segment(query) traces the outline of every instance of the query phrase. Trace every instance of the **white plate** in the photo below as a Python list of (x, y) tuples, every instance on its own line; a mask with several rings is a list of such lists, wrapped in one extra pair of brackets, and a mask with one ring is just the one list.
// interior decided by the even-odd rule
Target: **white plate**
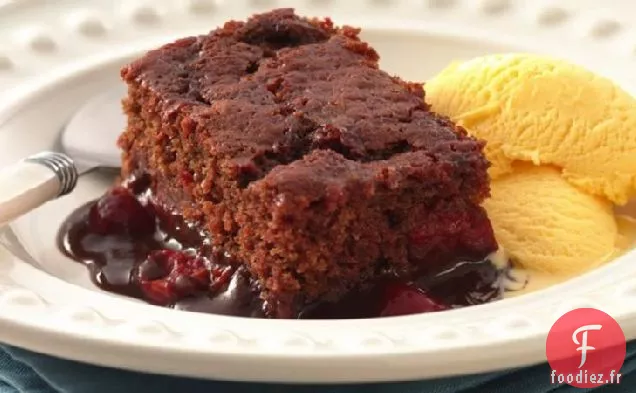
[[(636, 338), (636, 254), (632, 253), (592, 273), (544, 291), (483, 306), (432, 314), (362, 321), (295, 321), (253, 320), (179, 312), (150, 306), (97, 291), (89, 282), (84, 268), (63, 259), (55, 248), (54, 233), (62, 218), (75, 206), (105, 190), (108, 180), (95, 175), (82, 178), (77, 193), (48, 205), (14, 223), (3, 239), (13, 253), (0, 254), (0, 340), (58, 356), (99, 364), (153, 372), (233, 380), (307, 382), (378, 381), (422, 378), (493, 370), (543, 361), (545, 336), (553, 321), (566, 310), (582, 306), (596, 306), (618, 318), (628, 338)], [(143, 50), (180, 36), (208, 31), (229, 18), (243, 18), (256, 11), (286, 4), (275, 1), (73, 1), (55, 2), (23, 0), (0, 6), (0, 147), (0, 165), (5, 165), (27, 155), (54, 146), (58, 131), (74, 110), (94, 94), (118, 83), (119, 66)], [(384, 68), (412, 80), (424, 80), (452, 60), (501, 51), (534, 51), (567, 57), (616, 80), (635, 93), (636, 36), (621, 18), (635, 14), (635, 4), (622, 0), (605, 0), (601, 10), (596, 0), (562, 0), (553, 2), (452, 0), (353, 1), (305, 1), (293, 3), (301, 14), (333, 17), (336, 22), (365, 26), (364, 36), (380, 51)]]

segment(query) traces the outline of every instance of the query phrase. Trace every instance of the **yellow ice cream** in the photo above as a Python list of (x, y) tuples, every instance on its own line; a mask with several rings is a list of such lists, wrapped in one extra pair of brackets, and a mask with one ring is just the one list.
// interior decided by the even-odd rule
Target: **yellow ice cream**
[(465, 127), (473, 134), (487, 141), (486, 154), (493, 165), (489, 173), (495, 179), (511, 171), (511, 163), (517, 160), (532, 162), (537, 165), (549, 164), (560, 168), (565, 179), (589, 193), (604, 196), (614, 203), (623, 204), (636, 193), (636, 100), (610, 81), (594, 74), (581, 67), (556, 59), (535, 55), (512, 54), (487, 56), (451, 65), (426, 84), (426, 99), (434, 111), (447, 115)]
[[(491, 163), (491, 197), (484, 205), (492, 222), (496, 237), (508, 254), (525, 270), (535, 273), (535, 277), (565, 279), (589, 270), (615, 257), (633, 244), (636, 233), (634, 222), (615, 216), (614, 204), (622, 205), (636, 195), (636, 100), (611, 82), (580, 67), (561, 60), (536, 55), (513, 54), (489, 56), (453, 64), (425, 84), (426, 100), (434, 111), (450, 117), (468, 130), (470, 134), (487, 141), (485, 152)], [(539, 286), (545, 286), (551, 280), (540, 280)]]
[(611, 203), (604, 199), (584, 193), (564, 180), (558, 169), (548, 166), (535, 166), (531, 164), (519, 164), (514, 166), (513, 172), (493, 182), (491, 188), (491, 198), (484, 203), (490, 218), (498, 241), (503, 244), (509, 256), (523, 267), (562, 277), (568, 277), (593, 268), (615, 257), (617, 249), (618, 230)]

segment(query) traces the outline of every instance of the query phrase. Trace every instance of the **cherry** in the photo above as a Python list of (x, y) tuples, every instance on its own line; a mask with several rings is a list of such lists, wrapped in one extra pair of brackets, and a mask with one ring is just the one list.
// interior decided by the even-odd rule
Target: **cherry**
[(144, 295), (150, 302), (162, 305), (169, 305), (183, 298), (191, 296), (213, 287), (222, 275), (218, 273), (216, 269), (210, 269), (208, 259), (182, 251), (163, 249), (151, 252), (143, 263), (142, 262), (137, 270), (137, 279)]
[(103, 235), (118, 234), (124, 233), (132, 237), (142, 237), (154, 234), (156, 224), (154, 213), (142, 205), (129, 190), (123, 187), (117, 187), (107, 193), (95, 204), (91, 208), (89, 214), (89, 221), (90, 231)]
[(380, 316), (384, 317), (391, 316), (396, 316), (447, 310), (448, 306), (438, 303), (430, 297), (423, 291), (407, 284), (397, 283), (388, 283), (384, 289), (383, 297), (381, 301), (381, 309)]
[(215, 293), (223, 288), (231, 279), (235, 272), (235, 269), (229, 266), (218, 265), (213, 267), (210, 271), (210, 276), (211, 280), (210, 291), (211, 293)]
[(146, 281), (140, 283), (140, 287), (147, 301), (153, 304), (162, 305), (166, 306), (174, 303), (177, 299), (173, 286), (170, 282), (163, 280), (158, 280), (156, 281)]
[(169, 279), (174, 283), (178, 283), (176, 290), (180, 296), (184, 297), (192, 294), (198, 290), (203, 290), (208, 288), (211, 283), (211, 277), (210, 272), (206, 264), (206, 259), (202, 257), (193, 257), (184, 262), (175, 264), (172, 271), (169, 275)]

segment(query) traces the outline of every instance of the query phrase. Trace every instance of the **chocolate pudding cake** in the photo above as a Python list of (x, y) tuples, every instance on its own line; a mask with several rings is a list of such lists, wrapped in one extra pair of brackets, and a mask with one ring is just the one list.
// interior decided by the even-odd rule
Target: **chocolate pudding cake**
[[(472, 291), (481, 285), (495, 298), (497, 277), (486, 258), (498, 248), (488, 219), (480, 204), (489, 194), (488, 162), (482, 152), (485, 143), (468, 136), (463, 129), (432, 112), (425, 103), (422, 84), (406, 82), (379, 69), (377, 52), (359, 38), (359, 29), (335, 26), (331, 21), (299, 17), (290, 9), (280, 9), (251, 17), (247, 22), (232, 21), (206, 35), (182, 39), (151, 51), (121, 70), (129, 91), (123, 106), (129, 122), (118, 143), (123, 152), (122, 186), (83, 210), (64, 231), (65, 246), (76, 259), (91, 259), (99, 271), (107, 261), (79, 252), (96, 220), (121, 223), (130, 219), (132, 210), (140, 212), (132, 222), (101, 228), (101, 235), (123, 234), (145, 247), (135, 246), (129, 272), (144, 299), (171, 306), (192, 295), (213, 298), (241, 281), (248, 304), (260, 309), (262, 317), (298, 318), (309, 310), (324, 309), (370, 293), (398, 291), (404, 297), (410, 290), (435, 294), (435, 277), (457, 268), (455, 275), (446, 275), (445, 298)], [(166, 293), (186, 294), (157, 301), (151, 284), (159, 282)], [(181, 239), (176, 251), (165, 246), (167, 238)], [(454, 306), (464, 302), (437, 299), (430, 302)], [(112, 220), (108, 217), (124, 205), (126, 213)], [(183, 292), (178, 281), (183, 275), (188, 279)], [(466, 278), (478, 271), (478, 279)], [(430, 311), (447, 307), (432, 305)]]

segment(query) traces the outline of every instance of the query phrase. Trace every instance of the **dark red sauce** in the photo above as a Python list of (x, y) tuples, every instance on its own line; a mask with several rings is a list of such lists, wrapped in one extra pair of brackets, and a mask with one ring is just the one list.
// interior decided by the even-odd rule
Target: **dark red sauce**
[[(67, 256), (86, 265), (95, 284), (104, 290), (144, 300), (151, 304), (183, 310), (246, 317), (264, 317), (263, 304), (259, 297), (259, 286), (237, 259), (211, 246), (207, 236), (197, 228), (185, 222), (182, 217), (167, 211), (153, 203), (144, 180), (137, 180), (124, 187), (116, 187), (97, 200), (80, 207), (68, 218), (59, 231), (58, 244)], [(316, 304), (305, 307), (297, 317), (302, 319), (365, 318), (432, 312), (485, 303), (502, 298), (502, 273), (488, 259), (474, 260), (456, 260), (436, 272), (432, 272), (409, 282), (400, 281), (387, 275), (370, 288), (352, 293), (337, 303)]]

